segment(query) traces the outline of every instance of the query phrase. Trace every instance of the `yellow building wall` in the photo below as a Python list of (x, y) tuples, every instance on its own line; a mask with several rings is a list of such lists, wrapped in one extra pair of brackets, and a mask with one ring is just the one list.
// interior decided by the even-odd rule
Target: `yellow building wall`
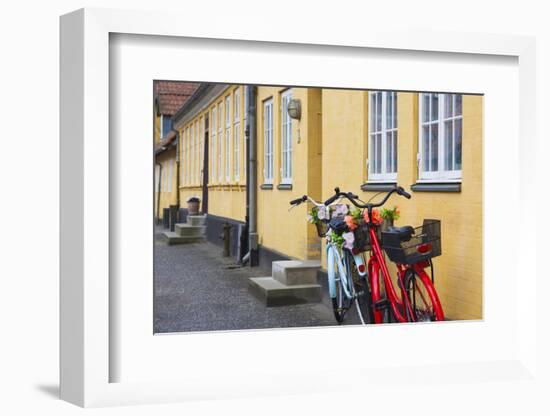
[[(209, 105), (180, 128), (180, 158), (182, 165), (180, 189), (180, 195), (183, 206), (189, 197), (196, 196), (202, 199), (204, 155), (205, 120), (209, 117), (209, 172), (208, 191), (209, 205), (208, 210), (211, 215), (221, 216), (241, 221), (245, 221), (246, 203), (245, 130), (244, 87), (240, 85), (234, 85), (229, 87), (213, 100)], [(228, 97), (230, 101), (229, 116), (229, 142), (226, 141), (227, 134), (226, 103)], [(239, 106), (238, 117), (235, 117), (235, 105)], [(237, 171), (235, 164), (236, 156), (239, 161)], [(234, 150), (237, 144), (239, 150), (237, 156)], [(215, 127), (215, 141), (213, 141), (213, 127)], [(238, 140), (235, 141), (235, 132), (238, 132)], [(238, 99), (236, 103), (235, 95), (238, 90)], [(215, 124), (213, 120), (214, 114), (216, 119)]]
[[(157, 162), (163, 167), (160, 171), (160, 178), (158, 175), (159, 169), (155, 166), (155, 215), (159, 218), (163, 218), (163, 208), (169, 208), (169, 206), (177, 204), (177, 177), (176, 154), (175, 148), (173, 148), (157, 155)], [(161, 182), (160, 187), (160, 208), (157, 216), (158, 186), (159, 178)]]
[[(177, 176), (176, 153), (175, 147), (158, 154), (155, 159), (157, 163), (163, 165), (161, 170), (155, 164), (154, 171), (154, 207), (155, 217), (159, 218), (163, 218), (163, 209), (167, 208), (171, 205), (177, 204)], [(155, 149), (161, 142), (161, 117), (154, 107), (154, 115), (153, 120), (154, 124), (153, 137)], [(158, 205), (159, 199), (158, 184), (161, 180), (160, 201)]]
[(161, 135), (160, 128), (160, 113), (159, 115), (155, 109), (154, 111), (154, 115), (155, 113), (154, 120), (154, 145), (157, 146), (160, 142), (161, 137), (159, 136)]
[(294, 258), (305, 259), (320, 258), (320, 242), (305, 220), (307, 211), (305, 204), (298, 207), (289, 212), (289, 201), (301, 195), (308, 194), (320, 196), (320, 162), (321, 143), (320, 104), (321, 94), (320, 89), (292, 88), (292, 97), (301, 100), (302, 115), (300, 120), (292, 120), (292, 189), (278, 189), (281, 182), (281, 95), (286, 89), (281, 87), (258, 87), (258, 121), (257, 125), (258, 141), (258, 186), (264, 183), (264, 101), (273, 98), (273, 189), (258, 189), (257, 203), (259, 243), (264, 247)]
[[(463, 95), (462, 178), (461, 193), (413, 192), (410, 200), (394, 195), (387, 203), (387, 208), (398, 204), (402, 214), (396, 225), (421, 225), (424, 218), (440, 219), (442, 226), (442, 256), (435, 258), (436, 286), (447, 317), (451, 319), (480, 319), (482, 315), (482, 126), (483, 100), (481, 96), (469, 96)], [(323, 199), (330, 197), (335, 186), (339, 186), (342, 190), (354, 192), (367, 202), (376, 193), (363, 191), (359, 188), (367, 179), (366, 161), (368, 157), (368, 91), (323, 90), (322, 102), (323, 156)], [(398, 93), (398, 169), (397, 182), (407, 190), (417, 181), (418, 173), (416, 158), (418, 147), (418, 93)]]

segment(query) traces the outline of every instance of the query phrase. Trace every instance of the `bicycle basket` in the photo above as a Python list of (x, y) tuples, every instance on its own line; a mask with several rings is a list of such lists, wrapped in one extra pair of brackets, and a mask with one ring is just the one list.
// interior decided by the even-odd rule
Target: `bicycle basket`
[(425, 219), (422, 226), (414, 228), (411, 236), (408, 241), (402, 241), (408, 234), (401, 233), (395, 229), (391, 229), (382, 232), (382, 247), (392, 262), (403, 264), (414, 264), (441, 255), (441, 229), (439, 220), (435, 220)]
[(367, 224), (361, 224), (353, 231), (354, 235), (354, 252), (360, 252), (369, 251), (371, 248), (369, 229)]
[(324, 238), (328, 230), (328, 223), (322, 220), (320, 220), (315, 223), (315, 224), (317, 231), (318, 236), (322, 238), (323, 236)]

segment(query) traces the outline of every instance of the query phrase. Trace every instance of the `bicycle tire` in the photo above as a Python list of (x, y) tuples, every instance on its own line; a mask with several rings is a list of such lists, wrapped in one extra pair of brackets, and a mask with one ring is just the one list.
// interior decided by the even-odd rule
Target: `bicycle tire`
[[(380, 267), (374, 263), (372, 268), (369, 272), (369, 277), (371, 296), (371, 311), (373, 319), (373, 323), (379, 324), (384, 323), (391, 323), (398, 322), (394, 314), (385, 290), (385, 285), (383, 276)], [(381, 309), (377, 308), (376, 305), (385, 300), (387, 300), (387, 305)]]
[(404, 283), (408, 293), (414, 317), (413, 320), (407, 308), (407, 317), (409, 321), (420, 322), (425, 322), (440, 321), (444, 320), (444, 313), (436, 290), (431, 280), (424, 270), (415, 270), (411, 269), (406, 272), (404, 279)]
[(373, 322), (377, 324), (384, 323), (384, 311), (376, 309), (376, 305), (382, 300), (381, 288), (380, 269), (377, 264), (373, 264), (373, 267), (369, 269), (369, 278), (370, 284), (372, 312), (373, 318)]
[(372, 310), (372, 296), (366, 277), (360, 276), (353, 258), (350, 255), (350, 261), (353, 267), (350, 267), (354, 290), (356, 297), (356, 306), (360, 315), (360, 319), (366, 324), (370, 324), (374, 323), (374, 318)]
[[(332, 258), (334, 262), (334, 277), (335, 295), (332, 299), (333, 312), (336, 320), (338, 324), (342, 324), (348, 311), (353, 303), (353, 299), (347, 299), (343, 286), (344, 279), (342, 279), (340, 268), (337, 263), (338, 261), (337, 256), (333, 256)], [(329, 261), (328, 257), (326, 261)], [(329, 275), (329, 279), (331, 278)]]

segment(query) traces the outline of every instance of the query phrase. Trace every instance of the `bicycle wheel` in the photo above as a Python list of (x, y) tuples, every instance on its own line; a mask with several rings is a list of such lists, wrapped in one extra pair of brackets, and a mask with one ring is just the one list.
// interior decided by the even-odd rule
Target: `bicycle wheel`
[(369, 324), (374, 323), (374, 319), (372, 311), (372, 297), (366, 277), (360, 275), (352, 255), (348, 255), (350, 267), (350, 271), (349, 275), (351, 275), (352, 279), (355, 298), (355, 302), (360, 321), (363, 323)]
[(372, 268), (369, 272), (369, 276), (371, 295), (371, 309), (374, 323), (392, 323), (397, 322), (385, 290), (385, 286), (380, 268), (377, 263), (373, 263)]
[(330, 245), (327, 249), (327, 263), (329, 282), (329, 293), (332, 300), (333, 310), (335, 318), (338, 324), (342, 324), (346, 315), (352, 304), (353, 299), (347, 296), (346, 292), (349, 292), (349, 287), (344, 288), (344, 285), (348, 284), (348, 280), (345, 274), (345, 266), (341, 263), (342, 260), (336, 248)]
[(410, 312), (407, 308), (407, 318), (411, 321), (421, 322), (440, 321), (444, 320), (444, 315), (439, 298), (431, 280), (424, 270), (414, 270), (410, 269), (406, 273), (404, 281), (411, 304), (414, 317), (413, 320)]

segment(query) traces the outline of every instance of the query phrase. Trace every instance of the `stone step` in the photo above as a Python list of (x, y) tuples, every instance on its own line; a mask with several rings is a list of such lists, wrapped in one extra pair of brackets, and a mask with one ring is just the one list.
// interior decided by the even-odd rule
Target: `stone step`
[(191, 243), (201, 242), (205, 241), (205, 237), (201, 235), (197, 236), (182, 236), (175, 232), (168, 231), (163, 232), (163, 236), (168, 245), (182, 244)]
[(283, 284), (290, 286), (294, 285), (315, 284), (317, 283), (317, 273), (321, 268), (321, 262), (316, 260), (308, 260), (304, 261), (292, 260), (285, 260), (281, 261), (276, 261), (272, 262), (272, 277)]
[(186, 220), (189, 225), (194, 226), (202, 226), (206, 225), (206, 215), (188, 215)]
[(305, 284), (288, 286), (271, 277), (257, 277), (253, 278), (249, 278), (249, 282), (248, 287), (250, 292), (267, 306), (279, 306), (319, 302), (321, 301), (321, 286), (317, 284)]
[(175, 223), (175, 231), (179, 236), (186, 237), (192, 237), (203, 236), (205, 233), (205, 226), (194, 226), (187, 223)]

